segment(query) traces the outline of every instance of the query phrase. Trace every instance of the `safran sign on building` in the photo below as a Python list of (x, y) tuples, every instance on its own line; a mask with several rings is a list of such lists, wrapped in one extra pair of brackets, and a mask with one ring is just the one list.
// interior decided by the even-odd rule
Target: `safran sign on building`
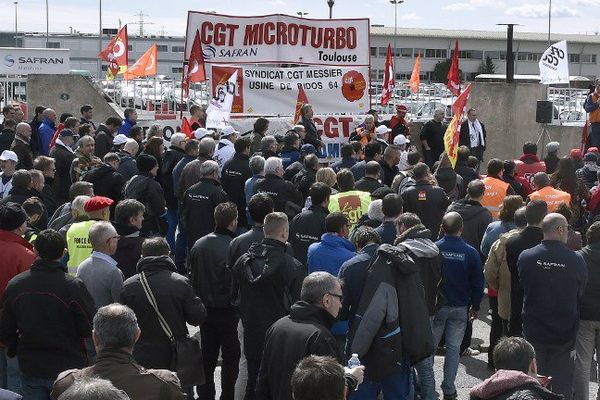
[(0, 74), (9, 75), (49, 74), (68, 74), (70, 67), (70, 50), (66, 49), (47, 49), (25, 48), (12, 48), (0, 47)]
[(370, 66), (369, 37), (369, 19), (307, 19), (278, 14), (262, 16), (232, 16), (190, 11), (188, 15), (185, 54), (188, 59), (197, 30), (199, 35), (204, 58), (207, 63), (230, 64), (285, 63), (296, 64), (342, 66)]

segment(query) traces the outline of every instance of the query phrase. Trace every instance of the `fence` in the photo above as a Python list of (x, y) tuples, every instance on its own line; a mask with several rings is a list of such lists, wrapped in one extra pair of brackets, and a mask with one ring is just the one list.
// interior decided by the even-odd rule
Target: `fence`
[(2, 106), (7, 105), (18, 105), (26, 103), (27, 95), (27, 77), (4, 76), (0, 76), (0, 93)]
[(588, 89), (558, 88), (548, 87), (548, 100), (553, 102), (553, 124), (562, 125), (579, 125), (583, 126), (587, 117), (584, 108), (584, 103), (589, 92)]

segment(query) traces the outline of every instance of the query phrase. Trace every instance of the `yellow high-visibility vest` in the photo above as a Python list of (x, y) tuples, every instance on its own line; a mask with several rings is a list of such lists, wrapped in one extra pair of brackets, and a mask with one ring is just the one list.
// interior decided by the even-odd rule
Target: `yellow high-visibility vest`
[(330, 213), (335, 212), (342, 212), (348, 219), (350, 226), (349, 231), (353, 230), (356, 224), (362, 216), (368, 212), (368, 208), (372, 200), (370, 193), (356, 190), (330, 195), (330, 199), (328, 209)]
[(67, 247), (69, 256), (69, 259), (67, 263), (69, 275), (70, 274), (74, 276), (76, 274), (78, 266), (87, 258), (92, 254), (92, 247), (89, 241), (89, 231), (91, 226), (97, 221), (95, 220), (89, 220), (72, 224), (68, 230), (66, 236)]

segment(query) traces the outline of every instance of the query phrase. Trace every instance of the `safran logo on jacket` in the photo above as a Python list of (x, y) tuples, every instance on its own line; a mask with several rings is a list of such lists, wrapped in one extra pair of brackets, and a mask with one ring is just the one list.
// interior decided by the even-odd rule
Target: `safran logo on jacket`
[(545, 261), (537, 259), (536, 263), (537, 265), (542, 267), (542, 269), (546, 269), (547, 270), (557, 268), (566, 268), (566, 264), (553, 262)]
[(466, 256), (464, 253), (448, 252), (442, 252), (444, 258), (451, 260), (464, 262), (466, 258)]

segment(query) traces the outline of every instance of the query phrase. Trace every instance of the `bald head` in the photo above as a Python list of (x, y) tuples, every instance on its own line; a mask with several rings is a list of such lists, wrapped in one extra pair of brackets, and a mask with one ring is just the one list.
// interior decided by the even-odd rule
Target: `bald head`
[(541, 189), (550, 185), (550, 179), (548, 175), (543, 172), (539, 172), (534, 175), (533, 182), (537, 190)]
[(566, 219), (563, 215), (556, 213), (550, 213), (543, 218), (542, 225), (542, 229), (544, 237), (544, 240), (553, 240), (560, 241), (566, 244), (568, 235), (568, 223)]
[(456, 212), (450, 212), (445, 214), (442, 221), (442, 228), (444, 233), (449, 236), (460, 236), (462, 232), (463, 228), (463, 220), (460, 214)]
[(25, 122), (21, 122), (17, 124), (16, 129), (16, 133), (20, 135), (29, 139), (31, 136), (31, 132), (32, 134), (31, 128), (29, 124)]
[(139, 149), (139, 144), (133, 139), (128, 139), (123, 148), (124, 151), (133, 156), (136, 155)]

